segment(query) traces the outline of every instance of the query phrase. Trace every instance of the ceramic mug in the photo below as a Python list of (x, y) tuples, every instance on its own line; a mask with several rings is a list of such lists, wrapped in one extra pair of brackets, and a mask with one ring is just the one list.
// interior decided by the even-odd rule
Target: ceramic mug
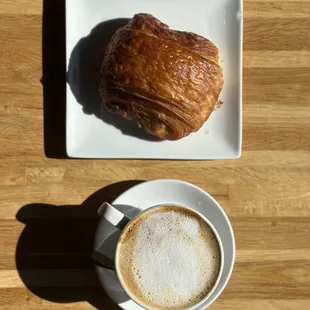
[[(120, 239), (125, 230), (126, 232), (126, 227), (130, 226), (130, 223), (135, 220), (143, 214), (153, 209), (159, 208), (165, 206), (174, 206), (171, 203), (167, 204), (163, 204), (146, 209), (142, 211), (135, 216), (131, 218), (126, 215), (108, 203), (106, 201), (98, 210), (98, 214), (106, 220), (116, 228), (123, 232), (121, 234)], [(220, 250), (220, 266), (216, 281), (212, 288), (205, 297), (196, 304), (185, 310), (195, 310), (200, 306), (207, 301), (218, 285), (223, 271), (224, 263), (224, 252), (222, 243), (218, 233), (210, 221), (197, 211), (188, 208), (182, 207), (182, 208), (189, 211), (194, 213), (200, 217), (207, 225), (211, 229), (215, 236)], [(121, 285), (124, 290), (133, 301), (143, 308), (147, 310), (151, 310), (150, 308), (146, 308), (137, 301), (126, 288), (126, 287), (122, 282), (117, 266), (119, 265), (115, 263), (118, 259), (118, 254), (119, 244), (117, 241), (116, 249), (115, 260), (113, 265)], [(174, 205), (179, 207), (179, 205)]]

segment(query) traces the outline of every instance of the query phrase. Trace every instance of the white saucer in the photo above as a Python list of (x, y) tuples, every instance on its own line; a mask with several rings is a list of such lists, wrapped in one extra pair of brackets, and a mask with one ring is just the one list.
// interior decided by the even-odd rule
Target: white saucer
[[(235, 243), (233, 231), (231, 225), (227, 216), (219, 204), (209, 194), (198, 187), (186, 182), (175, 180), (162, 179), (153, 181), (145, 182), (135, 186), (122, 194), (112, 203), (127, 215), (132, 216), (138, 212), (136, 208), (143, 210), (153, 206), (168, 203), (175, 203), (198, 211), (211, 221), (220, 236), (223, 245), (224, 253), (224, 269), (218, 286), (207, 301), (199, 309), (204, 309), (209, 306), (214, 302), (224, 289), (231, 275), (233, 269), (235, 257)], [(115, 271), (98, 266), (96, 267), (100, 282), (107, 293), (115, 303), (125, 310), (144, 310), (129, 298), (122, 288), (116, 275)], [(108, 223), (104, 220), (101, 220), (98, 226), (94, 244), (95, 249), (99, 247), (103, 241), (113, 234), (114, 227), (112, 228), (110, 223)], [(111, 239), (116, 243), (119, 234), (117, 232)]]

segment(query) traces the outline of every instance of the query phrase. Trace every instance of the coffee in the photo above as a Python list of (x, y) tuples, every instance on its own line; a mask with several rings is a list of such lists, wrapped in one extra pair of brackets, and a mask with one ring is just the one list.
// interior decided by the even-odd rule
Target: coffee
[(116, 263), (119, 277), (123, 285), (132, 298), (144, 307), (151, 309), (185, 309), (197, 304), (206, 297), (213, 287), (219, 275), (221, 264), (221, 257), (220, 248), (215, 234), (205, 221), (196, 213), (185, 208), (176, 206), (162, 206), (157, 208), (153, 208), (141, 214), (126, 227), (121, 236), (118, 247)]

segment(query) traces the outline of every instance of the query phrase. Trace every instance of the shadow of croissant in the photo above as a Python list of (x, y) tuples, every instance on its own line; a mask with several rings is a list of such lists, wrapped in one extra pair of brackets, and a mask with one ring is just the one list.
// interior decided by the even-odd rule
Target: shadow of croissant
[(94, 115), (106, 123), (112, 125), (122, 131), (123, 134), (135, 137), (140, 139), (152, 141), (159, 141), (159, 139), (149, 134), (142, 129), (134, 122), (125, 119), (117, 115), (107, 112), (103, 106), (99, 93), (100, 77), (100, 70), (106, 49), (116, 31), (121, 27), (127, 25), (129, 18), (119, 18), (102, 22), (92, 29), (91, 33), (86, 37), (82, 38), (73, 49), (70, 57), (67, 75), (67, 82), (78, 103), (82, 105), (84, 114)]
[(59, 206), (36, 203), (26, 205), (19, 210), (16, 216), (17, 220), (25, 224), (16, 248), (16, 266), (20, 277), (27, 288), (34, 294), (45, 300), (58, 303), (68, 303), (86, 301), (98, 309), (119, 309), (107, 295), (102, 288), (99, 282), (92, 259), (93, 243), (99, 219), (97, 212), (98, 208), (104, 201), (111, 202), (123, 192), (142, 181), (126, 181), (110, 185), (96, 192), (79, 206)]

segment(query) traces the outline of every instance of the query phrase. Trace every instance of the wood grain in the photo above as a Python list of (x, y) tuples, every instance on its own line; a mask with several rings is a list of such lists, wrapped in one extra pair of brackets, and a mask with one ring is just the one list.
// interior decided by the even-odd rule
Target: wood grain
[[(44, 137), (52, 137), (55, 148), (62, 143), (61, 129), (63, 125), (57, 114), (64, 83), (63, 53), (56, 48), (63, 45), (64, 0), (3, 0), (0, 5), (0, 191), (0, 309), (117, 309), (100, 288), (89, 258), (93, 237), (97, 222), (96, 209), (101, 200), (111, 200), (124, 190), (134, 184), (128, 180), (149, 180), (159, 178), (175, 178), (191, 182), (205, 189), (219, 201), (231, 219), (235, 231), (237, 246), (236, 264), (231, 280), (224, 292), (211, 308), (216, 309), (291, 310), (308, 309), (310, 304), (310, 72), (310, 0), (244, 0), (244, 123), (243, 154), (241, 159), (232, 161), (196, 162), (75, 160), (46, 158)], [(46, 109), (50, 117), (44, 119), (43, 107), (50, 96), (56, 110)], [(42, 24), (55, 26), (50, 29), (42, 29)]]

